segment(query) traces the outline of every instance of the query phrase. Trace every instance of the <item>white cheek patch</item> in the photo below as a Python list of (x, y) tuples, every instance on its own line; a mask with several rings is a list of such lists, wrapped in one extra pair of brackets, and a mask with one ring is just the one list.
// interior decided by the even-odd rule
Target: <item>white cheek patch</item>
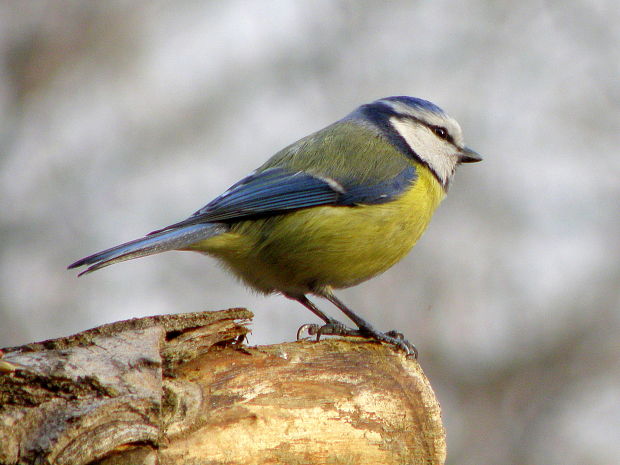
[(394, 128), (404, 139), (409, 146), (421, 159), (427, 163), (430, 168), (437, 176), (443, 185), (447, 185), (455, 170), (457, 163), (457, 158), (455, 155), (455, 149), (449, 142), (441, 140), (437, 137), (424, 125), (408, 120), (395, 117), (391, 117), (390, 122)]

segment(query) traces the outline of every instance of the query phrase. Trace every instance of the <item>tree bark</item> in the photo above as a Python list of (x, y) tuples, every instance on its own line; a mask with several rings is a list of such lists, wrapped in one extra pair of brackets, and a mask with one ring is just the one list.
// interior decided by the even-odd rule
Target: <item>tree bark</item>
[(0, 364), (0, 463), (5, 464), (201, 464), (444, 464), (445, 440), (438, 402), (418, 363), (388, 346), (355, 338), (336, 338), (253, 347), (243, 345), (252, 314), (243, 308), (224, 311), (158, 316), (119, 322), (89, 330), (69, 337), (5, 349)]

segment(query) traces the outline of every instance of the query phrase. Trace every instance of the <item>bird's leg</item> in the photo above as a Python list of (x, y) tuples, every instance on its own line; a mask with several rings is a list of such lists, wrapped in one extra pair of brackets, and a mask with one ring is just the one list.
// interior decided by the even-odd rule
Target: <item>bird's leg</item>
[(298, 296), (284, 294), (289, 298), (295, 300), (303, 305), (326, 323), (324, 325), (310, 324), (302, 325), (297, 332), (297, 340), (301, 339), (301, 334), (305, 331), (311, 336), (316, 335), (316, 339), (319, 340), (322, 335), (354, 335), (361, 336), (360, 332), (351, 328), (349, 328), (342, 323), (330, 317), (323, 312), (304, 295)]
[[(378, 341), (389, 343), (403, 350), (407, 355), (417, 358), (418, 352), (414, 345), (408, 342), (401, 333), (393, 330), (385, 333), (383, 333), (373, 328), (374, 327), (360, 317), (351, 310), (331, 292), (325, 292), (321, 294), (339, 309), (359, 327), (358, 335), (372, 338)], [(322, 334), (330, 334), (325, 331), (321, 331)]]

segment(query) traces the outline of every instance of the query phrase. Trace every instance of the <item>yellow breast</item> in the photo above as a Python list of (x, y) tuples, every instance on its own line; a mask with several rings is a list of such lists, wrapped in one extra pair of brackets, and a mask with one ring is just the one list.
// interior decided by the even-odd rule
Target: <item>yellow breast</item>
[(220, 259), (235, 273), (250, 285), (263, 292), (307, 293), (321, 287), (343, 288), (357, 284), (385, 271), (405, 256), (415, 244), (426, 228), (435, 209), (445, 196), (445, 192), (432, 174), (424, 166), (416, 166), (418, 176), (410, 189), (395, 200), (383, 204), (348, 207), (315, 207), (262, 219), (239, 222), (228, 233), (194, 244), (191, 249), (208, 253)]

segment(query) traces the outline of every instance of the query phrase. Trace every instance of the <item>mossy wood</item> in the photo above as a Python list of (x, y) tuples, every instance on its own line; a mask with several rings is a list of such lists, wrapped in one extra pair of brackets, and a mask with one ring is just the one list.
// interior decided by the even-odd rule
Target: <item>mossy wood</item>
[(319, 342), (305, 341), (249, 348), (242, 343), (252, 314), (243, 308), (223, 311), (160, 316), (124, 321), (89, 330), (74, 336), (6, 349), (0, 364), (0, 463), (5, 464), (201, 464), (384, 464), (443, 464), (445, 457), (445, 443), (438, 402), (417, 361), (405, 357), (388, 346), (357, 339), (329, 339)]

